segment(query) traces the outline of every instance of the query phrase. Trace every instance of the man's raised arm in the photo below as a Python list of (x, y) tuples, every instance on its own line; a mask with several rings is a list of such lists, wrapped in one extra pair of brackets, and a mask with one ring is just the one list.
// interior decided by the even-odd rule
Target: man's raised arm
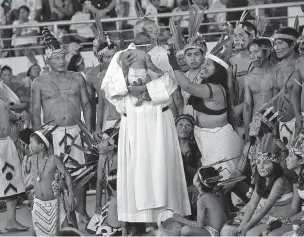
[(30, 108), (30, 112), (32, 125), (34, 130), (37, 130), (41, 125), (41, 104), (40, 85), (39, 78), (38, 78), (33, 81), (31, 89)]

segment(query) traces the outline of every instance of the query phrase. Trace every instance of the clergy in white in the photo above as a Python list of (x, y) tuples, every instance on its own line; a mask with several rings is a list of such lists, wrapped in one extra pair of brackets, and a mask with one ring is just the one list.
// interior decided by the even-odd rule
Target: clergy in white
[[(172, 209), (173, 211), (182, 215), (190, 215), (191, 213), (181, 154), (176, 130), (172, 113), (168, 107), (172, 102), (170, 96), (177, 88), (174, 78), (173, 71), (168, 60), (167, 51), (163, 48), (156, 45), (158, 34), (158, 30), (155, 24), (151, 19), (145, 18), (139, 19), (134, 27), (135, 34), (145, 30), (150, 36), (153, 42), (153, 48), (149, 51), (152, 61), (157, 67), (165, 72), (164, 76), (160, 78), (148, 69), (148, 73), (153, 80), (140, 87), (146, 89), (151, 97), (151, 101), (146, 101), (140, 106), (136, 107), (135, 105), (137, 98), (132, 96), (128, 89), (128, 84), (123, 72), (122, 65), (127, 64), (123, 57), (120, 61), (120, 55), (123, 51), (117, 52), (114, 56), (109, 66), (103, 81), (101, 87), (105, 92), (106, 99), (115, 106), (117, 111), (121, 114), (121, 121), (119, 134), (118, 153), (117, 198), (118, 217), (120, 221), (129, 222), (156, 222), (160, 212), (165, 209)], [(129, 48), (134, 48), (134, 44), (130, 44)]]

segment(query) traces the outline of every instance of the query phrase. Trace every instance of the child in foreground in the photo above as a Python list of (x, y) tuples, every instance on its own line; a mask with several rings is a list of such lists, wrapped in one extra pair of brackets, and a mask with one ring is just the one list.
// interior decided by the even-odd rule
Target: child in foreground
[(194, 178), (193, 184), (198, 188), (200, 193), (197, 199), (197, 221), (191, 221), (184, 218), (178, 214), (174, 214), (174, 219), (179, 222), (185, 225), (181, 231), (181, 236), (220, 236), (220, 232), (223, 226), (228, 220), (228, 208), (225, 197), (222, 193), (216, 190), (218, 181), (223, 177), (219, 175), (219, 171), (211, 167), (206, 168), (200, 168)]
[[(71, 177), (63, 162), (59, 157), (48, 152), (51, 143), (50, 140), (51, 132), (47, 132), (35, 131), (30, 137), (30, 144), (29, 148), (31, 153), (32, 169), (32, 173), (35, 196), (32, 213), (33, 226), (36, 236), (43, 236), (47, 235), (51, 236), (55, 234), (57, 227), (57, 223), (59, 223), (61, 228), (69, 226), (67, 212), (74, 210), (75, 207), (74, 196)], [(57, 173), (57, 169), (64, 176), (68, 189), (68, 202), (65, 208), (62, 202), (59, 203), (55, 196), (52, 184)]]

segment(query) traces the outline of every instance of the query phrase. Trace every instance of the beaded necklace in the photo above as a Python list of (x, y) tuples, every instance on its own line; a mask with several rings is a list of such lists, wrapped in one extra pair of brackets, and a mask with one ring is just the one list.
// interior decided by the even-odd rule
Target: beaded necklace
[(43, 174), (46, 164), (48, 160), (46, 156), (45, 159), (45, 160), (42, 171), (41, 171), (39, 175), (39, 171), (38, 158), (38, 157), (37, 155), (37, 164), (36, 162), (37, 166), (37, 180), (36, 178), (37, 182), (40, 182), (41, 180), (41, 175)]

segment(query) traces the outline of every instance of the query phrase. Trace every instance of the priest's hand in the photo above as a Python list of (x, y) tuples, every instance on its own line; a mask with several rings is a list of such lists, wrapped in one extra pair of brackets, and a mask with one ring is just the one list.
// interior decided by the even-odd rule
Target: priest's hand
[(130, 50), (128, 50), (124, 52), (121, 57), (121, 61), (123, 65), (123, 67), (127, 67), (128, 68), (132, 63), (136, 62), (136, 54), (135, 54)]
[(146, 85), (132, 85), (128, 87), (128, 90), (130, 94), (134, 97), (136, 97), (143, 93), (143, 92), (147, 91)]

